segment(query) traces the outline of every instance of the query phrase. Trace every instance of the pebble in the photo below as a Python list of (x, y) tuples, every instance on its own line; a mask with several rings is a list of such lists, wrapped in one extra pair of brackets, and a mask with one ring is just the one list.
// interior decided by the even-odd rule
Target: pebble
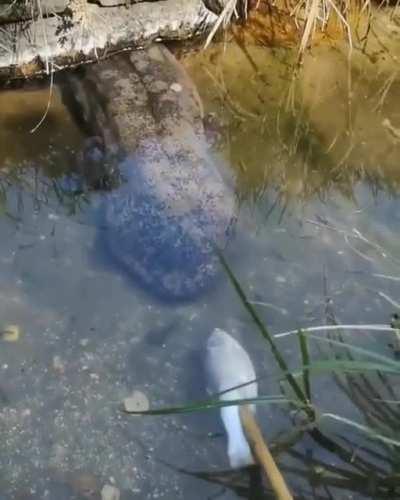
[(19, 340), (20, 334), (20, 328), (16, 325), (8, 325), (3, 329), (1, 331), (1, 338), (3, 341), (10, 342), (15, 342)]
[(101, 499), (104, 500), (120, 500), (120, 490), (116, 487), (112, 485), (107, 484), (105, 485), (104, 485), (101, 491)]
[(55, 466), (56, 467), (62, 467), (62, 465), (65, 461), (67, 457), (67, 448), (64, 446), (58, 443), (57, 443), (52, 447), (51, 454), (51, 464)]
[(65, 368), (60, 356), (57, 355), (53, 357), (53, 361), (52, 363), (54, 371), (55, 371), (60, 374), (62, 374), (65, 372)]
[(178, 93), (179, 93), (183, 90), (182, 85), (178, 84), (180, 83), (175, 82), (170, 85), (170, 89), (175, 92)]
[(89, 473), (80, 473), (72, 478), (70, 484), (75, 492), (84, 498), (93, 498), (99, 490), (99, 486), (97, 478), (93, 474)]
[(150, 406), (149, 401), (147, 397), (143, 392), (136, 390), (128, 397), (124, 399), (124, 407), (127, 412), (142, 411), (147, 411)]

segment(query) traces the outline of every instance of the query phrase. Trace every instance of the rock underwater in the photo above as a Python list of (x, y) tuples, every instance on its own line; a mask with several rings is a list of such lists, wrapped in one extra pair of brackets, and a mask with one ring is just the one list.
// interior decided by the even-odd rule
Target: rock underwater
[[(113, 154), (121, 158), (117, 165), (121, 180), (118, 186), (106, 193), (104, 211), (106, 244), (113, 258), (146, 289), (162, 300), (177, 301), (192, 299), (213, 285), (221, 269), (214, 247), (223, 249), (232, 234), (235, 220), (236, 206), (234, 193), (226, 184), (220, 171), (207, 146), (203, 128), (201, 103), (194, 86), (180, 65), (166, 48), (160, 45), (154, 45), (146, 50), (124, 54), (85, 69), (83, 76), (72, 76), (64, 86), (65, 101), (74, 112), (79, 108), (80, 120), (93, 136), (101, 140), (106, 158)], [(93, 170), (89, 161), (82, 167), (88, 171)]]

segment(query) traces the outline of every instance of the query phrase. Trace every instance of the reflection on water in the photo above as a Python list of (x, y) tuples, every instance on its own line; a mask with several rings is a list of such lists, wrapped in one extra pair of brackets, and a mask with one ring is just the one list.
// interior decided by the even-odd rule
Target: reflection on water
[[(377, 51), (377, 43), (372, 41), (370, 52), (364, 54), (354, 51), (350, 64), (347, 48), (339, 44), (334, 47), (323, 45), (315, 47), (305, 55), (302, 66), (297, 72), (298, 78), (293, 78), (297, 53), (276, 48), (268, 57), (264, 46), (253, 47), (250, 51), (233, 44), (224, 48), (216, 46), (184, 60), (187, 68), (198, 85), (207, 112), (215, 113), (224, 126), (230, 158), (239, 175), (241, 191), (257, 193), (265, 187), (277, 186), (285, 197), (305, 198), (328, 195), (332, 186), (350, 197), (355, 183), (360, 180), (370, 182), (372, 189), (386, 188), (397, 190), (399, 182), (398, 159), (400, 116), (397, 104), (400, 96), (400, 80), (396, 65), (386, 63), (389, 56), (384, 49)], [(391, 27), (392, 38), (397, 44), (392, 50), (398, 51), (398, 27)], [(381, 42), (390, 47), (388, 40), (384, 38)], [(241, 67), (240, 78), (236, 73)]]
[[(31, 165), (39, 160), (42, 168), (50, 167), (50, 172), (54, 174), (69, 168), (75, 151), (79, 150), (81, 140), (80, 135), (71, 118), (64, 110), (58, 92), (40, 88), (23, 91), (4, 91), (0, 93), (0, 148), (2, 157), (1, 168), (8, 166), (27, 164)], [(68, 141), (66, 141), (65, 133), (68, 129)], [(43, 122), (45, 126), (39, 126)]]
[[(210, 331), (217, 326), (232, 332), (248, 350), (261, 377), (259, 394), (280, 394), (279, 372), (227, 279), (209, 294), (185, 305), (163, 305), (115, 268), (99, 242), (96, 209), (101, 193), (81, 193), (69, 172), (82, 139), (60, 102), (56, 90), (47, 116), (35, 133), (29, 133), (45, 112), (49, 94), (47, 90), (0, 94), (1, 118), (0, 325), (18, 324), (22, 333), (16, 342), (1, 341), (0, 362), (1, 425), (2, 441), (0, 491), (8, 498), (87, 498), (106, 484), (115, 484), (122, 492), (122, 498), (269, 498), (257, 478), (244, 472), (220, 472), (229, 467), (217, 412), (172, 417), (128, 418), (120, 412), (122, 400), (137, 389), (145, 393), (155, 407), (205, 398), (201, 353)], [(228, 249), (230, 264), (260, 314), (274, 333), (308, 325), (324, 324), (333, 318), (340, 323), (388, 323), (398, 304), (400, 246), (398, 236), (400, 209), (398, 194), (400, 151), (396, 131), (400, 124), (398, 76), (354, 66), (350, 104), (347, 59), (339, 50), (320, 47), (307, 56), (297, 82), (292, 83), (291, 66), (296, 54), (254, 46), (246, 56), (235, 44), (186, 57), (185, 63), (198, 85), (215, 134), (223, 132), (216, 155), (227, 159), (237, 175), (237, 191), (241, 204), (236, 237)], [(366, 440), (357, 431), (338, 422), (324, 425), (328, 441), (315, 433), (289, 435), (294, 423), (300, 425), (301, 417), (283, 406), (259, 407), (259, 419), (270, 441), (281, 450), (279, 459), (287, 479), (300, 498), (395, 498), (398, 456), (395, 448)], [(398, 426), (398, 405), (378, 405), (368, 395), (391, 400), (398, 398), (388, 380), (354, 378), (350, 395), (344, 380), (321, 375), (312, 384), (319, 409), (363, 422), (383, 420), (382, 425)], [(346, 340), (392, 355), (390, 333), (357, 332)], [(289, 336), (279, 342), (292, 366), (299, 364), (297, 341)], [(352, 449), (352, 464), (343, 452)], [(381, 88), (388, 88), (381, 100)]]

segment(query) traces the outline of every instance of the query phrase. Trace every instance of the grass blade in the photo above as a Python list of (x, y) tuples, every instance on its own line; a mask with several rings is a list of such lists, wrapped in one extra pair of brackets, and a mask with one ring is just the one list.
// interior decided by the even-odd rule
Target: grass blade
[(400, 368), (396, 368), (384, 364), (367, 361), (347, 360), (329, 360), (325, 361), (317, 361), (302, 367), (300, 372), (292, 372), (292, 376), (300, 376), (305, 370), (311, 372), (338, 372), (342, 373), (357, 372), (361, 373), (370, 372), (385, 372), (400, 375)]
[(400, 447), (400, 440), (396, 439), (376, 433), (373, 429), (367, 426), (358, 423), (354, 421), (338, 415), (330, 413), (325, 413), (319, 416), (319, 420), (325, 419), (329, 419), (334, 420), (355, 428), (360, 431), (368, 435), (369, 438), (378, 440), (393, 446)]
[[(283, 373), (288, 383), (296, 396), (304, 405), (308, 404), (307, 398), (303, 391), (289, 370), (286, 362), (276, 345), (272, 336), (260, 318), (257, 312), (248, 299), (239, 282), (236, 278), (226, 260), (220, 251), (216, 249), (218, 255), (221, 263), (246, 310), (247, 310), (264, 338), (268, 343), (280, 369)], [(311, 418), (314, 418), (314, 412), (310, 407), (307, 412)]]
[[(356, 331), (357, 330), (380, 331), (393, 333), (396, 329), (389, 325), (383, 324), (354, 324), (344, 325), (338, 324), (340, 325), (327, 325), (303, 328), (302, 327), (302, 332), (307, 334), (311, 332), (322, 331), (331, 331), (352, 330)], [(279, 333), (274, 335), (275, 339), (297, 334), (299, 330), (298, 329)]]
[(303, 384), (305, 393), (309, 402), (311, 402), (310, 374), (310, 370), (306, 367), (310, 366), (310, 359), (307, 341), (307, 339), (301, 329), (298, 332), (298, 336), (301, 354), (302, 358), (303, 372)]
[(363, 348), (347, 343), (328, 338), (317, 336), (312, 334), (308, 334), (308, 337), (315, 339), (321, 342), (325, 342), (344, 348), (346, 348), (352, 351), (367, 357), (369, 357), (381, 362), (382, 364), (393, 367), (394, 371), (400, 372), (400, 362), (382, 354), (378, 354), (370, 350)]
[(137, 411), (130, 411), (122, 409), (123, 412), (130, 415), (163, 415), (182, 414), (186, 414), (220, 408), (223, 407), (247, 405), (248, 404), (288, 404), (293, 402), (288, 399), (281, 396), (258, 396), (255, 398), (247, 398), (232, 400), (211, 399), (186, 405), (167, 407), (158, 409)]

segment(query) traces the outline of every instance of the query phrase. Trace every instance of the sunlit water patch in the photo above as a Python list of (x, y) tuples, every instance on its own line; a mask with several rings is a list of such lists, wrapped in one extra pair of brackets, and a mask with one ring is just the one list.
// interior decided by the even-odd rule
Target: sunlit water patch
[[(76, 151), (83, 146), (83, 138), (62, 106), (55, 87), (46, 117), (49, 89), (0, 94), (1, 125), (0, 327), (17, 324), (20, 334), (13, 342), (1, 339), (0, 363), (1, 419), (2, 444), (0, 490), (7, 498), (84, 498), (113, 483), (122, 491), (122, 498), (206, 498), (220, 494), (222, 498), (256, 498), (250, 487), (247, 473), (221, 473), (229, 467), (218, 412), (157, 417), (129, 417), (121, 411), (124, 400), (137, 389), (146, 395), (152, 407), (172, 406), (206, 398), (203, 364), (204, 345), (214, 326), (223, 328), (239, 339), (252, 358), (259, 376), (259, 394), (280, 394), (280, 371), (226, 276), (208, 293), (185, 304), (166, 304), (151, 295), (114, 263), (102, 246), (101, 193), (81, 192), (73, 174)], [(202, 95), (215, 156), (232, 166), (240, 208), (234, 237), (226, 249), (226, 259), (250, 300), (273, 333), (334, 321), (346, 324), (388, 323), (399, 302), (400, 272), (398, 174), (400, 152), (394, 131), (398, 123), (398, 82), (395, 77), (379, 110), (371, 112), (376, 93), (388, 75), (352, 79), (360, 88), (352, 102), (361, 117), (350, 136), (333, 111), (348, 105), (347, 94), (339, 91), (348, 70), (330, 75), (318, 65), (318, 50), (311, 54), (293, 89), (291, 75), (295, 53), (255, 47), (246, 55), (234, 44), (190, 56), (185, 62)], [(385, 447), (368, 443), (353, 428), (327, 422), (327, 432), (367, 447), (356, 451), (368, 464), (354, 475), (341, 472), (353, 467), (305, 436), (281, 456), (282, 468), (293, 490), (313, 499), (315, 488), (318, 494), (365, 496), (374, 486), (381, 496), (390, 489), (379, 486), (379, 478), (391, 470), (391, 458)], [(313, 382), (313, 394), (320, 410), (365, 423), (363, 412), (331, 377), (323, 376)], [(259, 407), (260, 422), (270, 442), (285, 438), (301, 418), (285, 406)], [(392, 333), (357, 331), (345, 339), (395, 358), (395, 338)], [(299, 347), (295, 334), (278, 340), (290, 366), (299, 365)], [(365, 477), (375, 468), (376, 483), (366, 486)], [(316, 358), (327, 355), (327, 347), (311, 349)], [(327, 58), (347, 58), (330, 51)], [(316, 76), (310, 85), (307, 70)]]

